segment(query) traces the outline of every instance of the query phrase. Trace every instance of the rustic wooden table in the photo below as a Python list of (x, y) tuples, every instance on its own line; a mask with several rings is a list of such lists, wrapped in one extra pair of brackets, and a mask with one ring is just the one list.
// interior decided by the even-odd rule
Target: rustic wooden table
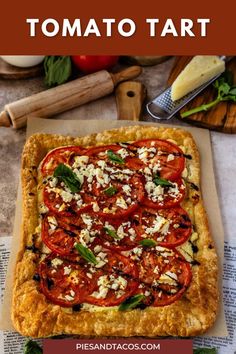
[[(0, 236), (10, 236), (12, 232), (17, 188), (19, 179), (21, 154), (26, 134), (26, 129), (16, 130), (1, 127), (0, 130), (0, 228)], [(235, 204), (236, 186), (235, 182), (236, 170), (236, 135), (228, 135), (215, 132), (211, 132), (212, 143), (216, 182), (221, 207), (226, 239), (235, 232), (236, 208)], [(5, 104), (40, 91), (45, 89), (42, 78), (34, 78), (36, 79), (16, 80), (0, 80), (0, 110), (2, 110)], [(116, 108), (114, 96), (112, 95), (103, 99), (91, 103), (79, 108), (64, 113), (57, 116), (58, 119), (116, 119)], [(170, 69), (173, 64), (173, 58), (166, 62), (155, 66), (144, 68), (143, 73), (139, 79), (146, 85), (148, 92), (148, 98), (153, 98), (163, 89), (169, 74)], [(174, 125), (181, 124), (177, 119), (173, 119), (170, 123)], [(145, 112), (142, 118), (147, 121), (152, 121)]]

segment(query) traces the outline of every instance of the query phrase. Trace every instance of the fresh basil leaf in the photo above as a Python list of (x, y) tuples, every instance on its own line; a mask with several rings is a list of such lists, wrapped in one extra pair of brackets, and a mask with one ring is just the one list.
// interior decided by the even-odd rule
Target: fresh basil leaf
[(66, 186), (70, 189), (72, 193), (74, 193), (78, 192), (81, 188), (81, 183), (77, 176), (70, 168), (63, 164), (59, 164), (55, 170), (54, 171), (54, 177), (58, 178), (60, 181), (64, 182)]
[(231, 88), (231, 90), (229, 92), (230, 95), (236, 95), (236, 87), (235, 87)]
[(171, 183), (167, 180), (163, 178), (161, 178), (157, 176), (155, 176), (153, 180), (154, 183), (158, 186), (158, 185), (162, 186), (173, 187), (173, 184)]
[(140, 241), (140, 244), (145, 247), (152, 247), (156, 245), (157, 244), (155, 240), (149, 239), (144, 239)]
[(47, 56), (44, 60), (45, 80), (45, 84), (49, 87), (51, 87), (59, 85), (64, 83), (68, 80), (71, 75), (72, 71), (72, 68), (70, 56)]
[(109, 187), (108, 188), (104, 190), (104, 193), (109, 196), (112, 196), (116, 194), (118, 190), (116, 190), (118, 189), (112, 186), (111, 186)]
[(193, 354), (217, 354), (217, 350), (214, 348), (208, 349), (210, 348), (198, 348), (193, 350)]
[(112, 150), (108, 150), (107, 153), (109, 159), (113, 162), (120, 164), (124, 164), (125, 162), (119, 155), (115, 154)]
[(87, 261), (94, 264), (97, 264), (98, 262), (95, 256), (92, 251), (88, 248), (84, 246), (81, 244), (77, 243), (76, 245), (75, 243), (75, 247), (78, 252), (81, 256), (82, 257)]
[(136, 308), (146, 297), (145, 296), (141, 294), (136, 294), (138, 295), (135, 295), (126, 299), (125, 301), (121, 303), (118, 309), (120, 310), (118, 311), (124, 311)]
[(28, 340), (28, 342), (27, 340), (24, 346), (24, 354), (42, 354), (43, 352), (39, 345), (37, 344), (38, 343), (32, 340)]
[(114, 230), (107, 228), (109, 227), (105, 227), (103, 228), (106, 233), (110, 236), (116, 239), (120, 239), (119, 238)]

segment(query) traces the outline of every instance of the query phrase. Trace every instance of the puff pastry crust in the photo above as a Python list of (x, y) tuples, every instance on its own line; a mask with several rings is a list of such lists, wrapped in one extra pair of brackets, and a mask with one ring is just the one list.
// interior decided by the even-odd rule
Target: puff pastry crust
[[(22, 159), (23, 217), (23, 226), (20, 250), (18, 254), (15, 272), (12, 311), (12, 319), (16, 330), (25, 336), (38, 337), (46, 337), (61, 334), (74, 334), (90, 336), (149, 336), (195, 336), (206, 332), (214, 323), (217, 312), (219, 297), (217, 275), (217, 256), (209, 230), (207, 219), (200, 192), (191, 188), (191, 183), (200, 187), (200, 169), (199, 154), (191, 134), (181, 129), (176, 129), (161, 127), (132, 126), (112, 130), (77, 138), (55, 135), (37, 134), (30, 137), (25, 146)], [(110, 308), (106, 308), (92, 312), (86, 311), (74, 312), (50, 303), (38, 289), (36, 282), (32, 279), (38, 262), (37, 255), (27, 248), (32, 242), (39, 217), (37, 203), (37, 169), (41, 161), (50, 150), (60, 146), (72, 145), (91, 146), (120, 142), (140, 140), (147, 138), (173, 139), (177, 145), (184, 149), (184, 153), (192, 155), (192, 159), (187, 161), (188, 178), (187, 189), (187, 197), (182, 204), (189, 214), (199, 236), (197, 243), (198, 251), (195, 255), (196, 264), (192, 267), (193, 277), (191, 284), (181, 299), (170, 305), (162, 307), (150, 307), (143, 310), (135, 309), (131, 311), (123, 312)]]

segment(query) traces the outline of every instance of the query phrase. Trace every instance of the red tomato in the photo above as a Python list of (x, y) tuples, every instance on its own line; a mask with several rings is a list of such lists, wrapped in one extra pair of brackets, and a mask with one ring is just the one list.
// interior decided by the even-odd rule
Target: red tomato
[(114, 66), (117, 62), (119, 57), (117, 56), (97, 56), (81, 55), (79, 56), (71, 56), (72, 61), (76, 67), (86, 74), (92, 73), (100, 70), (109, 69)]
[[(186, 211), (180, 207), (174, 207), (176, 208), (158, 210), (150, 208), (143, 208), (135, 213), (139, 213), (139, 224), (135, 226), (135, 228), (139, 236), (139, 240), (145, 240), (145, 238), (152, 239), (156, 241), (159, 245), (164, 247), (173, 248), (182, 244), (187, 240), (191, 233), (192, 227), (190, 219)], [(155, 222), (160, 217), (165, 218), (169, 224), (168, 233), (164, 234), (159, 231), (157, 232), (149, 230), (147, 233), (148, 229), (154, 228)]]
[[(56, 219), (56, 227), (52, 223), (53, 228), (51, 228), (50, 223), (50, 217), (54, 215), (51, 213), (45, 215), (42, 222), (42, 240), (50, 250), (62, 256), (73, 256), (78, 254), (74, 247), (74, 243), (81, 243), (81, 239), (84, 239), (84, 234), (80, 232), (89, 228), (88, 227), (85, 222), (88, 214), (85, 214), (81, 216), (64, 217), (54, 216), (53, 222)], [(89, 248), (93, 245), (96, 238), (100, 233), (100, 229), (103, 227), (103, 223), (94, 216), (96, 215), (90, 215), (93, 222), (89, 229), (90, 235), (93, 235), (89, 243), (87, 242)]]
[[(165, 306), (170, 304), (181, 298), (191, 281), (192, 277), (191, 267), (182, 257), (177, 251), (167, 249), (166, 247), (161, 251), (144, 251), (141, 259), (139, 263), (139, 277), (144, 286), (138, 292), (144, 293), (149, 290), (151, 294), (147, 296), (144, 302), (145, 304), (155, 306)], [(173, 282), (168, 282), (166, 278), (171, 281)]]
[[(55, 304), (59, 305), (63, 307), (69, 307), (83, 302), (88, 293), (92, 292), (95, 286), (94, 279), (89, 279), (86, 274), (86, 268), (82, 267), (77, 263), (74, 263), (59, 257), (53, 254), (48, 255), (39, 265), (40, 286), (41, 290), (48, 300)], [(53, 259), (55, 263), (55, 259), (59, 260), (59, 264), (55, 265), (53, 262)], [(65, 272), (65, 266), (68, 271), (69, 272)], [(68, 274), (66, 273), (71, 272)]]
[[(103, 268), (100, 275), (107, 276), (109, 280), (111, 278), (109, 277), (116, 278), (120, 275), (127, 281), (127, 284), (120, 295), (121, 296), (117, 296), (117, 291), (111, 288), (110, 287), (105, 297), (101, 298), (94, 297), (91, 293), (86, 297), (85, 301), (91, 304), (102, 306), (116, 306), (122, 303), (126, 299), (134, 294), (139, 284), (137, 278), (138, 273), (136, 267), (132, 261), (126, 257), (118, 253), (108, 253), (108, 263)], [(99, 290), (99, 286), (98, 283), (94, 290), (95, 292)], [(98, 281), (98, 275), (97, 278)]]
[(55, 149), (49, 152), (45, 157), (42, 163), (41, 167), (41, 171), (43, 175), (52, 175), (56, 167), (61, 163), (69, 163), (72, 157), (76, 155), (77, 156), (78, 156), (82, 155), (84, 151), (86, 150), (78, 146), (66, 146), (68, 147), (63, 147)]
[(165, 209), (174, 207), (180, 204), (180, 203), (183, 199), (185, 195), (185, 186), (182, 180), (183, 179), (179, 179), (174, 182), (172, 182), (173, 185), (177, 184), (178, 189), (178, 193), (171, 193), (172, 187), (169, 187), (165, 186), (164, 189), (164, 194), (162, 195), (160, 201), (157, 197), (150, 195), (149, 196), (146, 192), (146, 196), (142, 202), (146, 207), (157, 209)]
[[(155, 168), (158, 164), (161, 167), (158, 171), (160, 177), (173, 181), (180, 177), (183, 170), (184, 170), (185, 160), (182, 150), (176, 145), (172, 143), (165, 140), (157, 139), (148, 139), (144, 140), (141, 140), (126, 147), (136, 155), (131, 158), (127, 158), (127, 165), (136, 170), (140, 170), (146, 166), (150, 167), (151, 170)], [(147, 151), (147, 154), (143, 154), (143, 157), (137, 153), (138, 149), (142, 149), (143, 148), (152, 149), (152, 151)]]

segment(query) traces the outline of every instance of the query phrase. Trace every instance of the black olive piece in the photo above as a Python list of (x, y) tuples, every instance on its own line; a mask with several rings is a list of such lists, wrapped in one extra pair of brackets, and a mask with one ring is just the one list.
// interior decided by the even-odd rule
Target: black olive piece
[(36, 253), (38, 250), (39, 249), (34, 246), (36, 245), (31, 245), (33, 246), (26, 246), (26, 250), (33, 251), (31, 252)]
[(72, 231), (65, 229), (63, 229), (64, 232), (71, 237), (76, 237), (76, 234)]
[(192, 265), (200, 265), (200, 262), (196, 261), (198, 260), (193, 260), (195, 261), (191, 262)]
[(47, 287), (50, 291), (53, 286), (54, 284), (54, 281), (52, 279), (48, 278), (46, 278), (47, 286)]
[(193, 252), (193, 253), (197, 253), (199, 249), (198, 248), (196, 245), (192, 244), (191, 244)]
[(189, 226), (183, 223), (180, 223), (179, 226), (179, 228), (186, 229), (190, 228), (189, 227)]
[(77, 304), (73, 306), (72, 309), (72, 310), (77, 312), (81, 311), (82, 305), (81, 304)]
[(192, 157), (190, 154), (183, 154), (183, 155), (186, 159), (190, 159), (191, 161)]
[(39, 282), (40, 280), (40, 276), (37, 272), (35, 275), (34, 273), (33, 280), (34, 280)]

